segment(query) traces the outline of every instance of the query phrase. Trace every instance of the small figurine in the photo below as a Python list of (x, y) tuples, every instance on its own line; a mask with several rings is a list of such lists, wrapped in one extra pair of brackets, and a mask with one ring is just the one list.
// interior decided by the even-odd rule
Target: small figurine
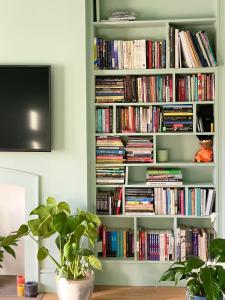
[(212, 145), (213, 143), (211, 139), (206, 139), (208, 140), (200, 140), (199, 145), (200, 143), (201, 147), (197, 152), (195, 155), (194, 162), (199, 162), (197, 163), (204, 162), (212, 162), (213, 160), (213, 149)]

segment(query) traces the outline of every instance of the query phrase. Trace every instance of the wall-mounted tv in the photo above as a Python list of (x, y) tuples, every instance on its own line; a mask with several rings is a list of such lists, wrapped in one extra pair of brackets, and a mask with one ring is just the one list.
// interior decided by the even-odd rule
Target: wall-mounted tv
[(51, 114), (50, 110), (51, 98), (50, 86), (51, 78), (51, 71), (50, 66), (6, 65), (0, 65), (0, 151), (51, 151)]

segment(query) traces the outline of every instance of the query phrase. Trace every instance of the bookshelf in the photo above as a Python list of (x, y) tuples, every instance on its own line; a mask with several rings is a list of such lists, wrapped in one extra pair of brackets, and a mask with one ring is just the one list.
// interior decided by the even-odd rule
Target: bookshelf
[[(178, 9), (180, 1), (172, 0), (169, 8), (166, 0), (161, 0), (150, 2), (146, 0), (137, 1), (133, 0), (114, 1), (104, 0), (88, 1), (87, 12), (87, 78), (88, 82), (87, 97), (88, 129), (88, 169), (89, 177), (88, 188), (89, 198), (88, 202), (90, 210), (96, 214), (96, 194), (100, 191), (113, 191), (117, 188), (122, 188), (122, 209), (120, 215), (101, 215), (100, 217), (105, 227), (114, 229), (129, 228), (134, 234), (134, 257), (108, 257), (102, 258), (103, 272), (96, 274), (96, 284), (135, 285), (156, 285), (160, 275), (173, 261), (139, 260), (137, 250), (137, 232), (139, 227), (155, 230), (171, 230), (174, 234), (174, 242), (177, 246), (177, 228), (181, 226), (191, 226), (201, 228), (214, 228), (218, 232), (220, 199), (218, 174), (219, 156), (218, 158), (219, 148), (218, 134), (220, 95), (219, 83), (220, 75), (220, 62), (219, 39), (220, 31), (219, 20), (220, 0), (204, 0), (197, 1), (191, 0), (187, 3), (182, 3), (182, 10)], [(168, 46), (169, 42), (168, 29), (170, 25), (183, 30), (198, 31), (205, 30), (208, 35), (217, 59), (217, 67), (187, 68), (170, 68), (169, 59), (169, 48), (166, 46), (166, 68), (160, 69), (119, 69), (110, 70), (106, 69), (98, 70), (94, 69), (93, 60), (94, 55), (93, 48), (94, 37), (99, 37), (110, 40), (118, 39), (123, 40), (141, 39), (158, 41), (165, 39)], [(150, 215), (140, 214), (127, 215), (125, 209), (126, 205), (125, 192), (126, 188), (146, 188), (146, 172), (148, 167), (161, 168), (181, 168), (183, 176), (183, 183), (176, 188), (183, 188), (187, 200), (188, 190), (193, 188), (212, 189), (216, 190), (215, 210), (210, 216), (182, 215)], [(172, 102), (136, 102), (96, 103), (95, 98), (95, 86), (96, 78), (117, 77), (124, 77), (128, 75), (133, 76), (155, 76), (168, 75), (172, 77), (172, 89), (173, 97)], [(117, 132), (116, 125), (118, 121), (116, 115), (118, 108), (126, 108), (130, 107), (139, 108), (161, 107), (178, 104), (191, 104), (193, 111), (193, 128), (191, 132), (139, 132), (135, 133)], [(100, 163), (96, 163), (96, 141), (97, 137), (120, 137), (123, 141), (130, 137), (147, 137), (153, 139), (153, 163), (143, 163)], [(213, 101), (188, 101), (178, 102), (177, 95), (177, 77), (197, 74), (215, 74), (215, 96)], [(125, 179), (124, 184), (96, 184), (96, 168), (101, 167), (108, 168), (117, 166), (125, 167)], [(213, 138), (213, 146), (214, 158), (213, 162), (203, 163), (193, 162), (194, 155), (199, 148), (198, 140), (196, 135), (201, 136), (206, 135)], [(196, 125), (198, 108), (206, 105), (211, 105), (214, 117), (214, 132), (199, 132)], [(96, 120), (95, 113), (97, 108), (112, 108), (112, 132), (106, 133), (96, 133)], [(129, 21), (109, 22), (105, 21), (114, 9), (131, 9), (137, 12), (137, 21)], [(169, 162), (157, 162), (157, 149), (169, 149)], [(174, 185), (166, 186), (154, 184), (154, 187), (174, 188)], [(178, 259), (176, 250), (174, 259)]]

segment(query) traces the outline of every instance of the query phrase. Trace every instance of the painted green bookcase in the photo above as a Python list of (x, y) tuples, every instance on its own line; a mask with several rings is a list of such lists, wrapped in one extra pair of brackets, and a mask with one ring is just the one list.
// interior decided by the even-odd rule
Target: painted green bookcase
[[(220, 86), (220, 71), (222, 60), (222, 54), (220, 50), (220, 22), (221, 4), (219, 0), (191, 0), (187, 1), (181, 0), (159, 0), (155, 1), (143, 0), (87, 0), (87, 83), (88, 145), (88, 202), (90, 211), (96, 213), (96, 192), (102, 188), (112, 189), (116, 186), (96, 186), (96, 159), (95, 155), (96, 145), (96, 136), (105, 134), (96, 134), (95, 127), (95, 113), (96, 107), (110, 106), (113, 110), (113, 133), (104, 135), (115, 136), (128, 135), (116, 133), (116, 107), (134, 105), (150, 106), (152, 103), (123, 103), (101, 104), (95, 103), (95, 76), (152, 75), (169, 74), (173, 79), (173, 103), (177, 103), (176, 94), (176, 79), (180, 74), (215, 73), (215, 101), (207, 102), (185, 102), (193, 105), (193, 132), (181, 133), (156, 133), (142, 134), (145, 136), (152, 136), (154, 143), (154, 164), (124, 164), (126, 171), (125, 183), (121, 188), (130, 187), (146, 187), (145, 180), (145, 173), (148, 166), (158, 167), (178, 167), (182, 169), (184, 175), (183, 186), (187, 194), (189, 187), (207, 187), (216, 189), (216, 210), (214, 215), (198, 217), (194, 216), (154, 215), (145, 216), (141, 215), (125, 215), (123, 210), (123, 215), (113, 216), (101, 216), (102, 222), (107, 226), (115, 228), (133, 228), (135, 234), (138, 226), (144, 226), (154, 229), (172, 229), (175, 233), (178, 226), (183, 225), (201, 227), (214, 227), (220, 235), (220, 222), (219, 213), (221, 206), (219, 180), (219, 152), (220, 142), (218, 137), (220, 116), (219, 109), (222, 96)], [(169, 67), (168, 58), (165, 69), (123, 70), (94, 70), (93, 57), (93, 37), (100, 37), (108, 39), (145, 39), (160, 40), (165, 39), (168, 45), (168, 31), (170, 23), (180, 29), (197, 31), (205, 30), (208, 34), (216, 55), (218, 66), (209, 68), (183, 68), (177, 69)], [(102, 259), (103, 271), (96, 273), (96, 284), (109, 285), (157, 285), (161, 273), (168, 267), (171, 262), (150, 261), (139, 261), (135, 253), (135, 258), (110, 258)], [(213, 136), (214, 146), (214, 161), (210, 163), (197, 163), (193, 162), (194, 153), (199, 149), (197, 135), (208, 134)], [(196, 124), (196, 113), (199, 105), (212, 104), (214, 113), (214, 133), (197, 133)], [(104, 22), (114, 10), (124, 10), (130, 9), (137, 13), (137, 21)], [(156, 158), (157, 148), (169, 148), (170, 160), (166, 163), (157, 163)], [(169, 56), (169, 51), (167, 46), (167, 57)], [(156, 103), (161, 106), (164, 103)], [(123, 205), (125, 200), (123, 195)], [(141, 134), (133, 134), (139, 136)]]

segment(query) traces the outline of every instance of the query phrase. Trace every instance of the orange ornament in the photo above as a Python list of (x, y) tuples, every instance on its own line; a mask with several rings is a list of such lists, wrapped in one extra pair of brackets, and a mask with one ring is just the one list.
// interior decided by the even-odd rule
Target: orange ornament
[(195, 155), (194, 162), (212, 162), (213, 160), (213, 155), (212, 140), (201, 140), (200, 143), (201, 147)]

